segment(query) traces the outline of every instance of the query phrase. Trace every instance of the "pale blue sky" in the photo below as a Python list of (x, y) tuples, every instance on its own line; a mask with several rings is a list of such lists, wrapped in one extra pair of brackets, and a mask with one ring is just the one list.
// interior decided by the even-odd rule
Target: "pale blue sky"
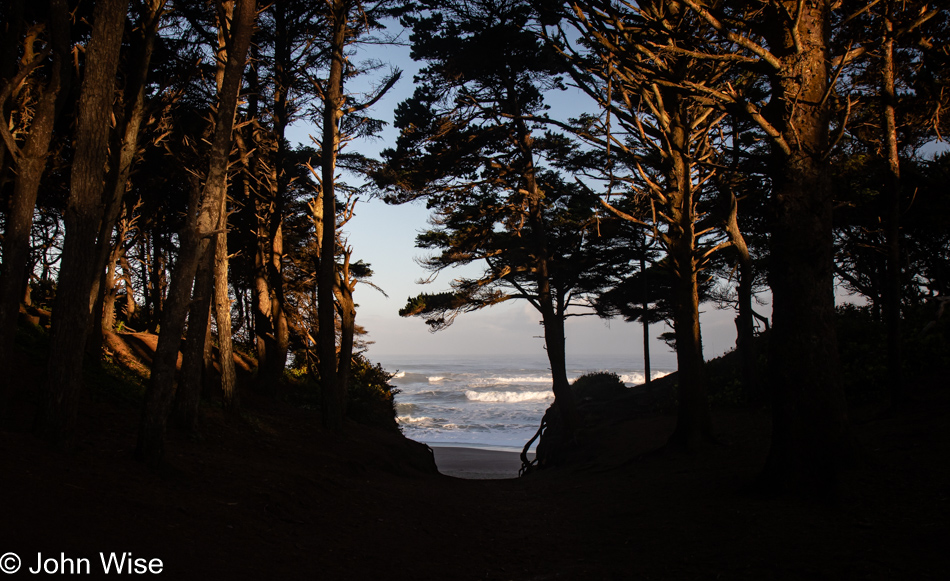
[[(410, 296), (447, 289), (453, 273), (444, 273), (430, 285), (415, 284), (428, 274), (414, 261), (423, 252), (414, 246), (417, 233), (426, 228), (428, 213), (422, 204), (389, 206), (379, 201), (364, 198), (346, 229), (356, 257), (370, 263), (375, 273), (374, 282), (388, 294), (388, 298), (364, 285), (355, 290), (355, 299), (359, 304), (357, 322), (369, 330), (369, 339), (375, 342), (370, 348), (369, 357), (377, 359), (384, 355), (467, 354), (490, 355), (506, 354), (543, 355), (542, 330), (537, 313), (524, 301), (513, 301), (477, 312), (461, 315), (448, 330), (432, 334), (421, 319), (399, 317), (397, 313)], [(567, 348), (569, 357), (593, 354), (642, 356), (642, 331), (639, 325), (616, 320), (609, 322), (591, 316), (569, 318), (567, 326)], [(378, 139), (351, 143), (351, 147), (371, 156), (392, 145), (397, 134), (392, 125), (394, 107), (413, 93), (412, 77), (419, 67), (409, 59), (409, 47), (376, 45), (362, 49), (356, 60), (373, 59), (389, 63), (403, 70), (403, 77), (390, 93), (374, 107), (373, 116), (389, 123)], [(702, 306), (701, 320), (705, 357), (711, 359), (733, 348), (736, 335), (733, 310), (718, 310), (711, 304)], [(565, 119), (592, 108), (584, 95), (575, 90), (548, 95), (553, 115)], [(665, 325), (656, 325), (651, 330), (651, 349), (654, 354), (669, 358), (670, 350), (657, 336), (669, 330)], [(309, 142), (308, 135), (313, 129), (300, 122), (288, 135), (292, 141)], [(861, 298), (850, 296), (839, 287), (838, 302), (863, 302)], [(763, 316), (771, 316), (771, 306), (767, 304), (756, 307)], [(370, 78), (353, 84), (366, 90), (374, 80)], [(942, 143), (937, 149), (947, 149)]]
[[(423, 204), (393, 206), (364, 198), (356, 208), (356, 216), (345, 226), (355, 257), (370, 263), (375, 273), (373, 281), (388, 294), (388, 298), (368, 286), (357, 286), (354, 297), (358, 304), (357, 322), (369, 331), (369, 339), (374, 342), (368, 353), (371, 359), (386, 355), (438, 354), (445, 355), (477, 354), (484, 355), (516, 354), (544, 355), (539, 314), (524, 301), (512, 301), (477, 312), (462, 314), (449, 329), (432, 334), (421, 319), (398, 317), (398, 311), (410, 296), (447, 289), (452, 272), (444, 273), (429, 285), (416, 284), (428, 273), (414, 261), (423, 251), (415, 247), (415, 237), (427, 224), (428, 213)], [(567, 349), (569, 357), (593, 354), (642, 356), (642, 331), (639, 325), (617, 320), (607, 322), (593, 316), (569, 318), (567, 325)], [(367, 56), (390, 62), (404, 71), (402, 79), (373, 110), (373, 116), (389, 123), (379, 139), (352, 143), (350, 147), (372, 156), (393, 143), (397, 134), (392, 125), (394, 107), (413, 93), (412, 77), (418, 66), (409, 59), (409, 48), (402, 46), (374, 46), (367, 51)], [(701, 317), (706, 358), (717, 356), (734, 347), (735, 331), (733, 311), (720, 311), (707, 304)], [(554, 94), (550, 100), (555, 115), (565, 118), (576, 115), (590, 106), (579, 90)], [(670, 329), (656, 324), (651, 330), (651, 352), (657, 355), (670, 353), (669, 347), (655, 337)], [(309, 142), (308, 136), (314, 129), (300, 122), (288, 135), (292, 141)]]

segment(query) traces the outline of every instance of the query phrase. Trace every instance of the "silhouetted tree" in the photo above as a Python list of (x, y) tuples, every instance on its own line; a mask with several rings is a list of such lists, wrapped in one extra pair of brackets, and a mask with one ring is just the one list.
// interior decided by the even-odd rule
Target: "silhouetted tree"
[[(432, 270), (484, 259), (488, 267), (481, 278), (458, 281), (453, 292), (416, 297), (402, 312), (406, 314), (427, 313), (438, 327), (440, 318), (430, 313), (452, 313), (487, 306), (515, 296), (528, 300), (541, 314), (546, 352), (551, 366), (555, 399), (570, 434), (579, 424), (566, 373), (564, 321), (575, 285), (560, 269), (563, 261), (576, 250), (556, 229), (552, 220), (566, 219), (557, 208), (571, 208), (577, 195), (543, 172), (544, 161), (564, 146), (563, 137), (542, 133), (543, 127), (532, 119), (544, 113), (543, 92), (560, 86), (556, 61), (537, 37), (530, 7), (525, 1), (475, 1), (419, 2), (420, 12), (404, 20), (412, 29), (412, 57), (426, 63), (417, 77), (418, 85), (412, 98), (398, 106), (395, 125), (401, 130), (396, 149), (384, 152), (388, 170), (384, 180), (395, 203), (422, 198), (436, 211), (437, 229), (419, 237), (419, 244), (443, 251), (427, 263)], [(511, 296), (498, 289), (504, 285), (515, 289)], [(579, 241), (584, 235), (580, 227), (573, 234)]]
[[(346, 374), (341, 378), (338, 370), (344, 366), (348, 368), (349, 362), (338, 363), (336, 335), (337, 294), (344, 291), (338, 287), (337, 240), (337, 168), (340, 151), (346, 142), (360, 135), (371, 134), (378, 128), (379, 124), (361, 114), (375, 104), (399, 80), (400, 72), (395, 70), (385, 77), (378, 89), (359, 102), (344, 91), (344, 82), (362, 72), (346, 56), (348, 48), (370, 32), (381, 27), (379, 19), (387, 15), (395, 3), (390, 1), (364, 2), (360, 0), (331, 0), (320, 15), (326, 23), (326, 78), (313, 79), (313, 88), (320, 101), (320, 172), (312, 172), (319, 181), (319, 194), (317, 235), (319, 240), (319, 275), (317, 279), (319, 364), (322, 399), (323, 424), (327, 429), (341, 430), (345, 412)], [(345, 357), (353, 348), (344, 346), (339, 353)], [(348, 330), (342, 338), (353, 337)], [(352, 319), (347, 315), (347, 324), (352, 325)]]
[[(724, 108), (705, 93), (726, 90), (743, 91), (749, 79), (736, 74), (732, 59), (718, 51), (713, 58), (696, 57), (693, 53), (705, 51), (712, 56), (717, 48), (708, 41), (715, 33), (706, 22), (677, 3), (660, 1), (633, 3), (568, 2), (551, 40), (571, 64), (572, 79), (604, 110), (603, 116), (582, 118), (575, 132), (602, 152), (593, 172), (608, 183), (608, 193), (616, 187), (630, 197), (641, 201), (635, 214), (623, 212), (606, 200), (601, 203), (613, 213), (648, 230), (666, 253), (662, 263), (675, 274), (670, 299), (679, 374), (677, 427), (669, 443), (692, 448), (711, 435), (699, 317), (699, 287), (710, 256), (725, 247), (743, 244), (735, 219), (735, 203), (725, 212), (715, 210), (718, 191), (713, 187), (717, 173), (726, 171), (721, 159), (725, 141), (721, 125), (726, 115)], [(733, 224), (732, 236), (723, 236), (727, 223)], [(570, 29), (580, 38), (572, 43)]]

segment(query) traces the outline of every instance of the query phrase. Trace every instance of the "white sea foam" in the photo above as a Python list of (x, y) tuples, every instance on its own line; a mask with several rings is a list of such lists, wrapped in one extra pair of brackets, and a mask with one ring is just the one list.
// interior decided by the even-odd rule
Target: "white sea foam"
[(408, 416), (397, 416), (397, 422), (401, 424), (418, 425), (421, 427), (426, 427), (422, 425), (432, 425), (440, 422), (434, 418), (427, 416), (414, 417)]
[[(432, 357), (424, 361), (416, 357), (397, 357), (380, 360), (386, 369), (399, 371), (392, 383), (399, 387), (400, 392), (396, 397), (397, 420), (403, 433), (409, 438), (431, 444), (498, 446), (520, 449), (536, 432), (542, 416), (552, 400), (550, 364), (543, 356), (532, 358), (508, 356), (462, 357)], [(604, 370), (617, 373), (629, 387), (643, 382), (642, 366), (622, 358), (596, 357), (569, 362), (567, 372), (570, 379), (592, 371)], [(655, 362), (657, 368), (665, 369), (659, 357)], [(654, 371), (653, 378), (665, 375), (664, 371)]]
[(408, 383), (428, 383), (429, 377), (423, 373), (400, 371), (394, 376), (395, 383), (402, 385)]
[(550, 391), (524, 391), (520, 392), (514, 391), (499, 391), (479, 392), (469, 390), (465, 391), (466, 398), (470, 401), (512, 403), (553, 399), (553, 393)]
[[(635, 372), (622, 374), (619, 376), (623, 382), (629, 385), (641, 385), (645, 383), (645, 373), (641, 372)], [(669, 371), (656, 371), (651, 373), (651, 379), (657, 379), (665, 376), (669, 374)]]
[(471, 383), (478, 385), (509, 384), (522, 384), (545, 383), (551, 383), (552, 379), (551, 374), (545, 375), (531, 375), (509, 376), (489, 376), (474, 379)]

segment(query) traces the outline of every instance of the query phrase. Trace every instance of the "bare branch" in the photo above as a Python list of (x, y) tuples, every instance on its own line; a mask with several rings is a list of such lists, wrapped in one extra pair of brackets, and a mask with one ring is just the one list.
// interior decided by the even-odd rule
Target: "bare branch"
[(696, 2), (696, 0), (681, 0), (703, 18), (707, 23), (720, 33), (728, 40), (737, 44), (753, 53), (777, 71), (782, 69), (781, 61), (761, 45), (755, 42), (750, 39), (737, 34), (730, 30), (707, 10)]

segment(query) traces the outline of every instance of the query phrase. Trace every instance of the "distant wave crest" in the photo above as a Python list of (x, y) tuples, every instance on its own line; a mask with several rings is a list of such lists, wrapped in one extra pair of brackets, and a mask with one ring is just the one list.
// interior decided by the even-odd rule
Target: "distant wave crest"
[(394, 375), (394, 379), (399, 383), (429, 383), (429, 378), (426, 374), (400, 371)]
[(536, 401), (550, 399), (554, 397), (552, 391), (525, 391), (521, 392), (513, 391), (497, 391), (479, 392), (468, 390), (464, 394), (469, 401), (488, 402), (497, 402), (512, 403), (528, 401)]
[(546, 383), (550, 383), (552, 379), (550, 374), (542, 375), (528, 375), (506, 376), (491, 376), (475, 379), (472, 383), (485, 385), (502, 384)]
[[(620, 377), (623, 382), (629, 385), (640, 385), (645, 383), (645, 374), (641, 372), (633, 372), (635, 373), (623, 374)], [(657, 379), (669, 375), (670, 371), (655, 371), (651, 373), (651, 379)]]
[(418, 417), (404, 416), (400, 416), (396, 418), (398, 423), (403, 424), (427, 426), (432, 425), (436, 425), (445, 421), (446, 420), (425, 416)]

